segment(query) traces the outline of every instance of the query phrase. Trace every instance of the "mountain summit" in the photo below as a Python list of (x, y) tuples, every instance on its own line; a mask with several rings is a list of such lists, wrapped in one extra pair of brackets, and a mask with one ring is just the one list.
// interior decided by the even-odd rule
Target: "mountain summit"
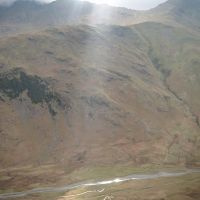
[[(73, 18), (77, 18), (81, 16), (78, 15), (84, 14), (86, 5), (88, 8), (91, 4), (89, 3), (84, 3), (80, 1), (70, 0), (58, 0), (54, 2), (50, 3), (42, 3), (38, 1), (32, 1), (18, 0), (10, 6), (1, 6), (0, 9), (0, 21), (11, 23), (17, 23), (22, 24), (29, 23), (43, 26), (41, 25), (55, 24), (59, 25), (62, 21), (65, 21), (65, 23), (69, 22), (69, 19), (73, 20)], [(73, 12), (75, 8), (80, 11), (80, 13), (76, 12), (76, 13)]]
[(140, 11), (136, 11), (124, 8), (118, 8), (102, 5), (97, 5), (87, 2), (80, 1), (74, 0), (57, 0), (53, 2), (49, 3), (41, 3), (37, 1), (32, 1), (18, 0), (10, 6), (0, 6), (0, 35), (13, 34), (17, 33), (43, 29), (50, 27), (56, 27), (69, 24), (105, 24), (128, 25), (140, 23), (148, 21), (156, 21), (164, 23), (164, 19), (169, 22), (179, 24), (185, 26), (193, 26), (193, 28), (198, 29), (200, 25), (199, 23), (200, 19), (200, 1), (198, 0), (186, 1), (188, 0), (170, 0), (153, 9), (149, 11), (144, 12)]
[(158, 11), (159, 11), (163, 14), (164, 13), (168, 15), (168, 17), (172, 18), (179, 23), (184, 24), (182, 25), (194, 26), (198, 28), (200, 27), (200, 0), (190, 0), (192, 1), (184, 0), (170, 0), (165, 3), (162, 4), (153, 10)]
[(3, 33), (4, 35), (13, 34), (23, 32), (45, 29), (49, 27), (56, 27), (69, 24), (118, 24), (123, 24), (127, 21), (131, 21), (136, 16), (136, 12), (125, 8), (118, 8), (102, 5), (98, 5), (87, 2), (74, 0), (57, 0), (53, 2), (43, 4), (37, 1), (32, 1), (18, 0), (10, 6), (0, 6), (0, 37)]

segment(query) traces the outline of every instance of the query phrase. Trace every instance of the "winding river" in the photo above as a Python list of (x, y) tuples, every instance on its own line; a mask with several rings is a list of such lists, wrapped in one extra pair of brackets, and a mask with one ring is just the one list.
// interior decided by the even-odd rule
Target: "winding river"
[[(189, 169), (182, 172), (159, 172), (151, 174), (135, 174), (123, 177), (122, 177), (111, 179), (100, 181), (89, 181), (81, 182), (73, 184), (67, 185), (60, 187), (52, 187), (38, 188), (30, 190), (20, 192), (16, 192), (10, 193), (0, 194), (0, 199), (7, 199), (23, 197), (33, 194), (46, 193), (53, 192), (66, 192), (73, 189), (89, 186), (103, 186), (105, 187), (107, 185), (125, 182), (127, 181), (142, 180), (156, 179), (164, 177), (176, 177), (194, 173), (200, 173), (200, 170), (197, 170)], [(97, 190), (96, 190), (96, 192), (102, 192)]]

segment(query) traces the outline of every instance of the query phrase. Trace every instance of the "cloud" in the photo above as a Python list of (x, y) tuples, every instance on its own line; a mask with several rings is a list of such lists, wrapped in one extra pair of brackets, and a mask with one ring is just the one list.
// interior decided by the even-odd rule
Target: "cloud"
[(132, 1), (128, 0), (124, 0), (120, 2), (124, 2), (121, 4), (124, 4), (124, 6), (135, 9), (141, 9), (141, 10), (145, 9), (149, 9), (154, 7), (161, 3), (163, 3), (167, 1), (165, 0), (136, 0)]
[(4, 4), (2, 5), (7, 4), (5, 5), (9, 4), (8, 5), (14, 2), (16, 0), (0, 0), (0, 4)]
[(125, 7), (133, 9), (137, 9), (142, 10), (149, 9), (154, 7), (161, 3), (165, 2), (167, 0), (88, 0), (88, 1), (96, 3), (100, 3), (107, 4), (114, 6), (118, 6)]
[[(149, 9), (156, 6), (161, 3), (165, 2), (167, 0), (81, 0), (84, 1), (89, 1), (95, 3), (104, 3), (114, 6), (128, 7), (127, 8), (143, 10)], [(5, 5), (9, 5), (18, 0), (0, 0), (0, 5), (4, 4)], [(46, 3), (51, 2), (56, 0), (34, 0), (37, 1)], [(24, 0), (27, 1), (35, 1), (33, 0)]]
[[(0, 0), (0, 5), (10, 5), (16, 1), (18, 0)], [(34, 0), (36, 1), (48, 3), (48, 2), (52, 2), (54, 0)], [(34, 1), (32, 0), (25, 0), (28, 1)]]

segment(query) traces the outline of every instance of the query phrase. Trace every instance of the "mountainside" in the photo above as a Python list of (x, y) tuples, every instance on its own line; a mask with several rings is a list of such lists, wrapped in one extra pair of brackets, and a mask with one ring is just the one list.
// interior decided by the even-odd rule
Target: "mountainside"
[(181, 26), (191, 30), (192, 31), (199, 31), (200, 23), (199, 25), (200, 17), (200, 0), (194, 0), (190, 1), (184, 0), (170, 0), (149, 11), (137, 11), (124, 8), (112, 7), (104, 5), (98, 5), (83, 1), (75, 0), (58, 0), (48, 4), (30, 0), (31, 1), (23, 0), (18, 0), (10, 6), (0, 6), (0, 37), (10, 36), (22, 33), (35, 32), (54, 27), (61, 27), (65, 25), (76, 25), (80, 24), (93, 25), (101, 24), (114, 25), (120, 25), (125, 26), (147, 22), (156, 22), (174, 26), (176, 27)]
[(35, 1), (18, 0), (10, 6), (0, 6), (0, 36), (13, 35), (17, 33), (32, 32), (38, 30), (44, 30), (45, 28), (56, 27), (69, 24), (91, 24), (123, 24), (133, 20), (134, 19), (138, 19), (140, 15), (140, 12), (127, 9), (123, 8), (116, 8), (104, 5), (97, 5), (87, 2), (76, 0), (58, 0), (48, 4), (46, 4)]
[(154, 11), (152, 12), (157, 12), (174, 21), (181, 24), (192, 28), (193, 29), (197, 29), (199, 32), (200, 26), (200, 1), (198, 0), (194, 0), (190, 1), (186, 0), (170, 0), (163, 4), (152, 10)]
[(6, 23), (6, 22), (10, 23), (14, 23), (25, 24), (29, 23), (37, 25), (42, 25), (46, 24), (47, 25), (52, 23), (52, 25), (59, 25), (59, 23), (66, 23), (75, 20), (75, 18), (78, 18), (82, 16), (91, 12), (93, 6), (94, 5), (89, 3), (71, 0), (60, 0), (47, 4), (34, 1), (19, 0), (10, 6), (2, 6), (1, 9), (1, 14), (0, 16), (1, 22)]
[[(94, 5), (86, 3), (59, 0), (50, 4), (42, 4), (20, 1), (7, 8), (0, 7), (0, 23), (13, 28), (22, 26), (27, 28), (23, 35), (14, 30), (15, 36), (5, 36), (1, 33), (0, 44), (0, 109), (1, 113), (0, 122), (0, 169), (5, 169), (9, 167), (36, 166), (44, 166), (50, 164), (63, 169), (68, 173), (79, 168), (88, 168), (96, 166), (171, 166), (200, 166), (200, 35), (196, 26), (198, 26), (199, 0), (193, 0), (191, 4), (184, 0), (171, 0), (150, 11), (140, 13), (138, 19), (135, 11), (119, 8), (99, 7), (115, 11), (114, 15), (121, 16), (124, 21), (123, 26), (113, 20), (113, 13), (110, 21), (98, 24), (90, 23), (94, 19), (94, 15), (88, 15)], [(68, 3), (77, 4), (78, 15), (64, 15), (64, 9), (73, 10)], [(45, 26), (37, 29), (33, 32), (27, 31), (29, 23), (34, 27)], [(82, 24), (74, 22), (80, 19), (80, 15), (84, 19)], [(55, 20), (54, 27), (49, 28), (48, 24)], [(4, 186), (5, 188), (13, 182), (6, 181)], [(67, 7), (62, 7), (66, 3)]]

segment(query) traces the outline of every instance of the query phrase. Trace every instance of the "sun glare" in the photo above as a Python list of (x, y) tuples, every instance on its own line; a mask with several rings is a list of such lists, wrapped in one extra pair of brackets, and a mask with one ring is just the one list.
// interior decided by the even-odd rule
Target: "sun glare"
[(111, 6), (124, 7), (136, 10), (147, 10), (155, 7), (160, 4), (168, 0), (80, 0), (83, 1), (88, 1), (92, 3), (101, 4), (106, 4)]
[[(120, 3), (122, 1), (120, 0), (116, 0), (118, 1), (114, 0), (116, 1), (112, 0), (88, 0), (90, 2), (98, 4), (105, 4), (109, 5), (114, 6)], [(82, 0), (82, 1), (86, 1), (87, 0)]]

